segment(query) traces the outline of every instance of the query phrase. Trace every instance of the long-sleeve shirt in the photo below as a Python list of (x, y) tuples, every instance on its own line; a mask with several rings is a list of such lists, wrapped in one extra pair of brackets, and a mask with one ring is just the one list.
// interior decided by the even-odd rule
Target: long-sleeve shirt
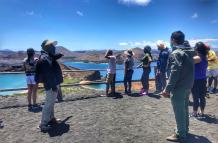
[(194, 79), (194, 62), (193, 58), (196, 54), (193, 48), (187, 48), (182, 45), (179, 45), (176, 50), (174, 50), (170, 56), (169, 61), (170, 69), (171, 75), (170, 73), (169, 81), (166, 87), (166, 91), (169, 93), (172, 91), (178, 89), (176, 88), (183, 89), (191, 89), (193, 85)]
[(166, 49), (161, 50), (159, 54), (159, 57), (157, 63), (157, 70), (162, 73), (165, 73), (167, 69), (167, 65), (169, 56), (169, 53), (168, 48), (164, 48)]

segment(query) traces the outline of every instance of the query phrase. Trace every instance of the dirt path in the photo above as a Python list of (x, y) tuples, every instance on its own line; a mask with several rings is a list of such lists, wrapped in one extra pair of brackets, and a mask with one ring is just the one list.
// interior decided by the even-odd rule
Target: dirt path
[[(64, 121), (64, 122), (55, 127), (47, 133), (42, 133), (38, 130), (36, 128), (39, 122), (41, 116), (41, 112), (28, 112), (26, 106), (22, 107), (10, 108), (2, 109), (3, 106), (0, 106), (0, 119), (2, 119), (4, 123), (4, 128), (0, 130), (0, 143), (28, 143), (32, 142), (37, 143), (165, 143), (165, 137), (171, 134), (174, 128), (175, 122), (170, 101), (171, 100), (152, 95), (148, 96), (139, 96), (136, 94), (129, 96), (124, 95), (123, 98), (116, 99), (109, 97), (99, 97), (98, 94), (93, 92), (92, 95), (66, 96), (67, 100), (68, 101), (56, 104), (55, 109), (56, 116)], [(207, 101), (206, 114), (211, 115), (204, 119), (198, 120), (194, 118), (190, 118), (190, 134), (187, 143), (218, 143), (218, 96), (212, 95)], [(1, 102), (4, 106), (9, 105), (13, 98), (0, 98)], [(17, 103), (19, 99), (20, 106), (24, 100), (22, 96), (18, 99), (14, 99)]]

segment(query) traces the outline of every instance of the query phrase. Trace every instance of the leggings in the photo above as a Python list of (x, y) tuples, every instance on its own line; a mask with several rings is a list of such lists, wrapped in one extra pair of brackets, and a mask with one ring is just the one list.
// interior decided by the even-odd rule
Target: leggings
[(193, 103), (193, 110), (196, 111), (197, 111), (199, 106), (200, 106), (201, 110), (205, 110), (204, 109), (206, 105), (206, 100), (205, 98), (207, 89), (206, 86), (206, 82), (207, 84), (206, 78), (204, 79), (198, 79), (194, 81), (194, 84), (192, 89)]
[(149, 75), (151, 71), (150, 67), (144, 67), (143, 69), (143, 73), (141, 78), (141, 82), (144, 90), (148, 91), (149, 87)]

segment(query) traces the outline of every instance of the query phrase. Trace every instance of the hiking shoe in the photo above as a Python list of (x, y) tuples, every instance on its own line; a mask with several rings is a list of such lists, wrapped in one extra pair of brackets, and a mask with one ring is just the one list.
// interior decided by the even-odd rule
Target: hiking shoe
[(169, 141), (175, 142), (179, 142), (185, 139), (178, 136), (180, 135), (178, 135), (174, 133), (175, 134), (171, 134), (173, 135), (167, 137), (166, 140)]

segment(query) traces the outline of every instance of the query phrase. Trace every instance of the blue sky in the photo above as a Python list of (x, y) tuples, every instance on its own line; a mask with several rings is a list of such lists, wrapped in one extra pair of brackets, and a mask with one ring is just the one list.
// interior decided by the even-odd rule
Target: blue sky
[(172, 32), (176, 30), (181, 30), (186, 34), (186, 38), (193, 44), (199, 40), (210, 43), (214, 47), (218, 47), (218, 0), (45, 0), (0, 0), (0, 32), (0, 49), (23, 50), (32, 47), (35, 49), (40, 50), (41, 42), (45, 39), (57, 40), (59, 44), (72, 50), (105, 49), (123, 49), (137, 47), (135, 46), (142, 47), (147, 44), (149, 44), (155, 48), (155, 42), (158, 40), (163, 40), (167, 43)]

